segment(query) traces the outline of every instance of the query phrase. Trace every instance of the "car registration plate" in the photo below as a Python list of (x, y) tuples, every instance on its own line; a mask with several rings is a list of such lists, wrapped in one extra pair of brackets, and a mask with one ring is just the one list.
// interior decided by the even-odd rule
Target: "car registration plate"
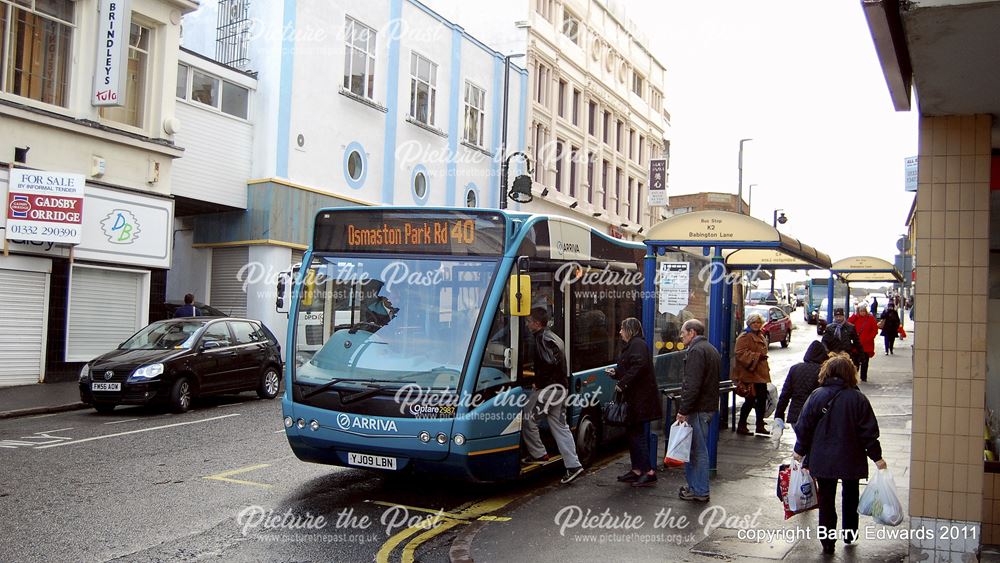
[(356, 466), (389, 470), (396, 470), (396, 458), (366, 454), (354, 453), (348, 453), (348, 464)]
[(121, 382), (92, 382), (92, 391), (121, 391)]

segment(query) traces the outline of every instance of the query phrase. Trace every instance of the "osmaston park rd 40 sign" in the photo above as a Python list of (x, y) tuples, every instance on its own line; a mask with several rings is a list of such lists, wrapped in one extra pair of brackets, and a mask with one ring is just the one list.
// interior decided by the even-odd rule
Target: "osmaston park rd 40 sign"
[(81, 175), (14, 169), (10, 174), (7, 214), (6, 239), (47, 242), (66, 244), (81, 244), (85, 177)]

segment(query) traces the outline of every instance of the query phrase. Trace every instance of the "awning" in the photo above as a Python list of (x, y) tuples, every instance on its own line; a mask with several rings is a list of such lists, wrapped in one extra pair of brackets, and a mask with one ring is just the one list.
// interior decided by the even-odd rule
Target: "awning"
[(723, 211), (699, 211), (674, 216), (654, 225), (647, 235), (645, 242), (650, 247), (674, 246), (679, 247), (722, 247), (726, 266), (730, 269), (751, 269), (759, 266), (768, 269), (827, 269), (832, 266), (829, 256), (779, 231), (765, 222), (747, 215)]
[(868, 256), (856, 256), (839, 260), (830, 267), (831, 273), (841, 279), (846, 283), (865, 282), (889, 282), (902, 283), (903, 279), (899, 271), (889, 262), (879, 258)]

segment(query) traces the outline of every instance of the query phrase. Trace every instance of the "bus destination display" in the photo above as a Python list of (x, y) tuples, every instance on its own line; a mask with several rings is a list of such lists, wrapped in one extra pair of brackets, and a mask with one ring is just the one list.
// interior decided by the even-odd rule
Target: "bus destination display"
[(504, 218), (497, 213), (445, 212), (418, 213), (352, 210), (348, 212), (337, 212), (321, 213), (317, 219), (314, 249), (320, 252), (366, 252), (477, 255), (493, 255), (502, 253), (503, 248)]

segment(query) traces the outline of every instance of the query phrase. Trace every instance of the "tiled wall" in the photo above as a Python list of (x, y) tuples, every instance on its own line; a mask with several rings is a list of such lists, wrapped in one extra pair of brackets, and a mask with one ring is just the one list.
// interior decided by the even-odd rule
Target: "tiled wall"
[(916, 212), (920, 235), (916, 242), (916, 335), (914, 361), (913, 416), (909, 515), (926, 519), (965, 522), (989, 522), (993, 514), (992, 505), (984, 502), (983, 443), (987, 329), (987, 291), (989, 256), (990, 115), (921, 118), (919, 136), (919, 183)]

